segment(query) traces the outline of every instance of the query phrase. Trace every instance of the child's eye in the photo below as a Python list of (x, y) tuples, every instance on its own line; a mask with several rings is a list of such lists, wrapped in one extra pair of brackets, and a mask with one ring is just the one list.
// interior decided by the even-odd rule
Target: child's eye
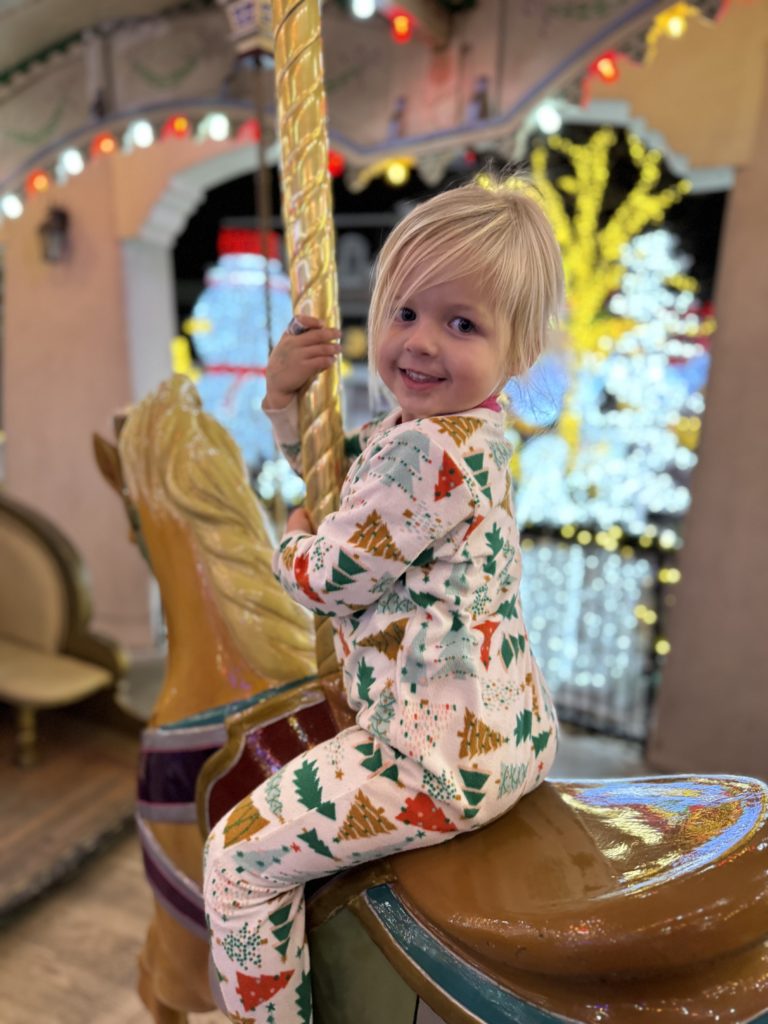
[(395, 313), (395, 319), (404, 322), (411, 322), (416, 319), (416, 315), (415, 311), (408, 307), (399, 307)]
[(459, 316), (454, 318), (449, 322), (461, 333), (468, 334), (476, 331), (476, 326), (474, 322), (464, 317)]

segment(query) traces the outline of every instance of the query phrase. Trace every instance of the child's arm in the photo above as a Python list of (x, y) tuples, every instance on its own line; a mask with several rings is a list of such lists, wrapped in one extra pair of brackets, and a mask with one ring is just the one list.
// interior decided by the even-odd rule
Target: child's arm
[(293, 319), (270, 355), (266, 371), (266, 394), (261, 406), (272, 422), (277, 442), (286, 458), (296, 472), (301, 473), (297, 398), (302, 388), (318, 373), (329, 368), (340, 352), (340, 344), (335, 341), (342, 334), (339, 330), (324, 327), (318, 319), (310, 316), (300, 316)]
[[(285, 408), (273, 409), (263, 405), (263, 411), (269, 416), (277, 442), (283, 454), (295, 472), (302, 476), (302, 468), (300, 456), (300, 442), (298, 402), (295, 397)], [(345, 475), (349, 466), (364, 448), (370, 435), (380, 421), (381, 417), (361, 426), (358, 430), (345, 435), (344, 441), (345, 467)]]
[[(471, 485), (464, 477), (459, 466), (439, 446), (414, 430), (391, 437), (360, 469), (340, 509), (326, 517), (315, 535), (294, 530), (285, 535), (273, 559), (273, 570), (293, 598), (312, 611), (322, 615), (347, 616), (376, 602), (411, 565), (432, 562), (432, 550), (457, 529), (457, 545), (466, 531), (457, 528), (472, 521), (478, 502)], [(420, 450), (413, 449), (408, 443), (408, 433), (419, 439)]]

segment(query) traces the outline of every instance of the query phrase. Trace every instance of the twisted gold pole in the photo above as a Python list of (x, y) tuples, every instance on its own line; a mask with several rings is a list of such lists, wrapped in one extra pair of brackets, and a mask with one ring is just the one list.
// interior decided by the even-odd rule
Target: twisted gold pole
[[(329, 172), (326, 104), (321, 43), (319, 0), (272, 0), (278, 126), (281, 152), (283, 218), (294, 311), (315, 316), (332, 327), (340, 324), (338, 300), (331, 185)], [(338, 507), (344, 456), (344, 446), (337, 365), (312, 380), (299, 402), (303, 473), (307, 488), (307, 509), (315, 524)], [(317, 622), (317, 645), (318, 671), (322, 674), (338, 668), (331, 640), (330, 620), (322, 619)]]

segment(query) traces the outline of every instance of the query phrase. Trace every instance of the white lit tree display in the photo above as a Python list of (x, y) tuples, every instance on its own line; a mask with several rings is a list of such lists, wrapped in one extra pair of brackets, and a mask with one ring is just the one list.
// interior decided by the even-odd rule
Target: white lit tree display
[[(531, 641), (566, 716), (640, 738), (645, 732), (649, 687), (669, 646), (659, 622), (666, 587), (680, 578), (669, 556), (679, 544), (679, 525), (691, 501), (687, 482), (695, 461), (709, 361), (708, 340), (714, 323), (696, 299), (697, 282), (687, 274), (692, 261), (662, 224), (668, 209), (690, 190), (685, 180), (662, 187), (662, 155), (628, 134), (627, 155), (635, 177), (613, 210), (606, 209), (613, 150), (619, 138), (612, 129), (599, 129), (584, 143), (553, 136), (531, 152), (533, 174), (563, 251), (567, 293), (564, 349), (544, 357), (527, 380), (510, 386), (510, 438), (519, 442), (513, 468), (517, 481), (517, 511), (525, 530), (523, 597)], [(557, 176), (549, 166), (554, 154), (571, 169)]]

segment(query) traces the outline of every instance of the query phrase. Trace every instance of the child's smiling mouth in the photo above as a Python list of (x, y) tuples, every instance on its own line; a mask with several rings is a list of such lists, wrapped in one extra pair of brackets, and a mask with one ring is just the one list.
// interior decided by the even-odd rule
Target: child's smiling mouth
[(443, 382), (445, 378), (427, 374), (414, 370), (400, 367), (399, 372), (408, 387), (420, 389), (424, 388)]

